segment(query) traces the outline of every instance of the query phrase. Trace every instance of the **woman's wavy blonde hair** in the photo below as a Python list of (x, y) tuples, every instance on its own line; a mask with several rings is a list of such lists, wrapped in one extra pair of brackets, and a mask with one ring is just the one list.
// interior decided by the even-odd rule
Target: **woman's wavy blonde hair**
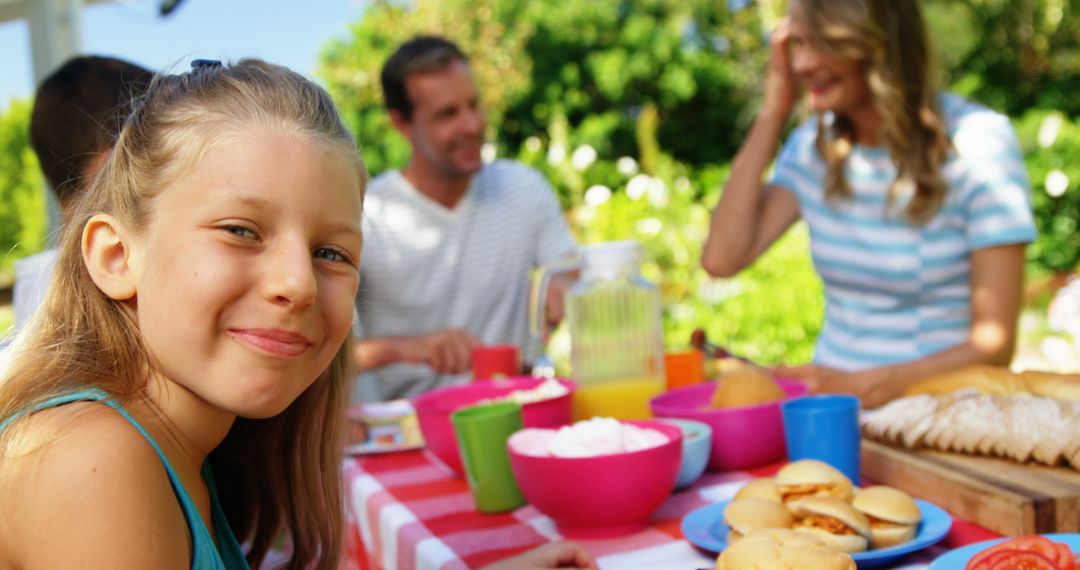
[[(43, 306), (25, 337), (19, 339), (16, 359), (0, 387), (0, 420), (14, 418), (46, 398), (88, 388), (101, 388), (122, 404), (146, 399), (146, 379), (153, 362), (143, 344), (130, 306), (107, 297), (92, 281), (81, 255), (82, 228), (97, 213), (113, 214), (127, 230), (139, 234), (153, 221), (155, 201), (161, 189), (179, 176), (217, 141), (243, 126), (257, 125), (305, 136), (352, 162), (360, 176), (360, 196), (367, 176), (354, 142), (326, 91), (287, 68), (247, 58), (231, 66), (204, 65), (184, 74), (155, 77), (145, 95), (137, 100), (118, 137), (111, 157), (87, 189), (64, 233), (53, 280)], [(293, 550), (287, 568), (335, 568), (342, 547), (343, 507), (340, 479), (340, 434), (350, 379), (350, 338), (346, 338), (327, 370), (282, 413), (269, 419), (237, 419), (222, 444), (209, 455), (224, 511), (237, 538), (252, 543), (247, 560), (256, 568), (285, 531)]]
[[(918, 0), (798, 0), (815, 44), (840, 57), (856, 62), (864, 69), (874, 105), (881, 119), (881, 138), (897, 169), (897, 176), (890, 189), (890, 203), (896, 203), (906, 188), (913, 190), (904, 215), (914, 223), (924, 223), (934, 215), (944, 200), (947, 186), (941, 172), (951, 146), (937, 101), (938, 89), (936, 69)], [(850, 197), (852, 191), (844, 176), (844, 165), (854, 146), (854, 126), (849, 117), (838, 115), (828, 124), (819, 116), (816, 145), (827, 165), (826, 194), (827, 198)]]

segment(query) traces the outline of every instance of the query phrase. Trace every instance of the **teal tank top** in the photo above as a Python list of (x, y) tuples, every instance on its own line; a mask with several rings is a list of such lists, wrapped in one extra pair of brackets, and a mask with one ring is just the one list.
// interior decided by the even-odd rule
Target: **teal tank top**
[[(248, 570), (249, 566), (240, 545), (231, 530), (219, 502), (211, 468), (205, 461), (200, 472), (208, 488), (211, 504), (213, 525), (216, 530), (217, 547), (195, 504), (181, 482), (179, 477), (154, 439), (123, 407), (102, 390), (88, 389), (48, 399), (33, 407), (28, 413), (79, 401), (96, 401), (107, 405), (115, 410), (128, 421), (142, 434), (155, 450), (167, 471), (170, 483), (181, 506), (193, 540), (191, 570)], [(13, 417), (0, 424), (0, 433), (10, 423)]]

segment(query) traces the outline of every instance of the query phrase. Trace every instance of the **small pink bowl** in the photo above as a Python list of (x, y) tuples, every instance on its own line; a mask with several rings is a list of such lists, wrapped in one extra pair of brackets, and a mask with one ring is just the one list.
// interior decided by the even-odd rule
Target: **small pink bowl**
[[(437, 389), (417, 396), (413, 401), (420, 427), (427, 447), (459, 477), (465, 476), (458, 445), (450, 418), (452, 412), (482, 400), (502, 397), (516, 390), (530, 390), (540, 385), (545, 380), (531, 377), (517, 377), (508, 379), (491, 380)], [(569, 390), (568, 394), (555, 398), (523, 405), (523, 423), (524, 427), (557, 427), (571, 422), (572, 396), (575, 386), (570, 380), (558, 379), (560, 383)]]
[[(712, 446), (708, 467), (712, 471), (736, 470), (768, 463), (782, 459), (786, 454), (780, 401), (751, 406), (726, 409), (714, 409), (709, 406), (716, 383), (708, 383), (676, 389), (654, 397), (650, 402), (650, 409), (656, 418), (675, 418), (699, 421), (707, 424), (713, 429)], [(808, 389), (803, 383), (793, 380), (777, 379), (777, 383), (787, 394), (787, 400), (807, 394)]]
[(577, 458), (542, 457), (515, 452), (514, 440), (520, 432), (512, 436), (508, 443), (509, 458), (516, 482), (526, 499), (538, 510), (554, 520), (561, 535), (573, 538), (608, 538), (634, 533), (647, 527), (652, 514), (673, 490), (681, 463), (682, 451), (682, 430), (677, 426), (654, 421), (627, 421), (640, 427), (654, 429), (669, 437), (669, 441), (659, 446), (627, 453)]

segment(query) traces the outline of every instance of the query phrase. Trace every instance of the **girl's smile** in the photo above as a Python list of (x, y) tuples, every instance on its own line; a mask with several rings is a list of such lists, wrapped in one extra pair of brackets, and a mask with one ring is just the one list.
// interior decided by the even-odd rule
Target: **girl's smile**
[(245, 345), (253, 347), (262, 352), (268, 353), (273, 356), (282, 357), (294, 357), (302, 355), (314, 344), (302, 334), (278, 329), (263, 329), (253, 328), (251, 329), (229, 329), (229, 333), (237, 340)]

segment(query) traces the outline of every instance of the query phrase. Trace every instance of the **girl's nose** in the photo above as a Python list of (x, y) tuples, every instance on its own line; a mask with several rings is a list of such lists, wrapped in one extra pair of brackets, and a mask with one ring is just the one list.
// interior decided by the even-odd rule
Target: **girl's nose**
[(302, 308), (314, 303), (318, 288), (311, 254), (306, 245), (281, 245), (271, 252), (270, 259), (264, 274), (264, 296), (273, 303), (287, 306), (291, 308)]

